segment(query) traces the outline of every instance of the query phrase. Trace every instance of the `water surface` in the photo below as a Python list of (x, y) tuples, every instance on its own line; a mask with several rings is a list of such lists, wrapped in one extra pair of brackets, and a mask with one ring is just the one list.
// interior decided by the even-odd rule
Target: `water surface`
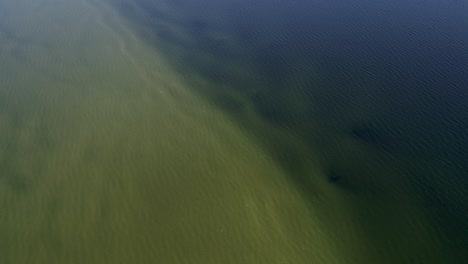
[(0, 203), (5, 213), (0, 214), (0, 254), (2, 263), (462, 263), (467, 257), (468, 218), (467, 214), (468, 82), (468, 5), (462, 1), (393, 1), (339, 0), (326, 1), (162, 0), (64, 0), (0, 0)]

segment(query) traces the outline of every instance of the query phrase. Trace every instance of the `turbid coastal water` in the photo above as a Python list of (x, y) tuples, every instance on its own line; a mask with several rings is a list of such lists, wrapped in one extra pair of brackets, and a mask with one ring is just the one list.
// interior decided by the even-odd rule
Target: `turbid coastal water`
[(239, 0), (0, 0), (0, 208), (0, 264), (74, 263), (250, 263), (254, 264), (349, 263), (463, 263), (468, 257), (468, 73), (468, 6), (464, 1), (342, 0), (321, 1)]

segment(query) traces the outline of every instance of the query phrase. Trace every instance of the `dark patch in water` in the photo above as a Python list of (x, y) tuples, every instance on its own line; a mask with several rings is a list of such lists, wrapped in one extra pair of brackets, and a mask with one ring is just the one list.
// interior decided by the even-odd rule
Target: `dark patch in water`
[[(18, 154), (17, 149), (13, 142), (8, 142), (2, 149), (3, 155), (4, 156), (0, 161), (0, 173), (1, 171), (0, 180), (0, 184), (3, 179), (3, 183), (9, 186), (13, 190), (17, 192), (22, 192), (26, 190), (28, 186), (25, 176), (21, 174), (20, 170), (17, 164), (17, 160), (21, 160)], [(13, 141), (14, 142), (19, 139), (14, 138)]]
[[(6, 176), (5, 177), (5, 182), (10, 188), (16, 192), (24, 192), (28, 189), (28, 185), (24, 178), (22, 176), (15, 172), (11, 172)], [(4, 172), (8, 173), (8, 171), (7, 171), (2, 168), (0, 168), (0, 170), (4, 171)]]
[(372, 125), (367, 123), (359, 123), (361, 124), (357, 124), (352, 127), (350, 132), (353, 137), (358, 140), (367, 144), (375, 145), (378, 146), (382, 146), (389, 142), (389, 138)]
[(285, 76), (289, 69), (288, 69), (284, 59), (281, 55), (281, 45), (270, 44), (268, 47), (259, 47), (254, 51), (252, 53), (257, 66), (269, 88), (275, 89), (286, 88), (282, 85), (285, 80)]
[(254, 104), (255, 108), (260, 115), (267, 120), (277, 125), (282, 125), (286, 124), (289, 119), (290, 121), (290, 116), (288, 112), (283, 109), (279, 102), (278, 97), (277, 97), (270, 93), (265, 91), (259, 91), (254, 94), (251, 98), (251, 100)]
[(331, 183), (336, 183), (341, 180), (342, 177), (334, 171), (330, 171), (328, 174), (328, 181)]
[(237, 100), (231, 96), (229, 96), (221, 94), (217, 94), (217, 95), (212, 96), (214, 101), (218, 106), (227, 111), (230, 113), (241, 113), (244, 109), (244, 105), (238, 100)]
[(158, 39), (165, 41), (169, 43), (180, 45), (183, 45), (179, 37), (177, 37), (173, 31), (163, 27), (162, 27), (158, 29), (154, 31), (154, 32)]

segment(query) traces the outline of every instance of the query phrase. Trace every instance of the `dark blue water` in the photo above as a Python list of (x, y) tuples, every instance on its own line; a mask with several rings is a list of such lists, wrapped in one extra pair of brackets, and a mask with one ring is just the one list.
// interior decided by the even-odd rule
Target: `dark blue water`
[[(315, 189), (308, 172), (309, 156), (318, 156), (329, 182), (345, 192), (362, 198), (363, 203), (349, 205), (356, 208), (356, 214), (362, 221), (376, 247), (391, 246), (398, 240), (386, 236), (399, 230), (392, 222), (392, 204), (384, 215), (374, 216), (366, 210), (366, 201), (377, 199), (382, 192), (398, 197), (399, 190), (410, 190), (418, 200), (414, 202), (426, 211), (451, 251), (447, 254), (459, 256), (460, 262), (467, 256), (468, 236), (468, 2), (456, 0), (308, 0), (261, 0), (257, 1), (237, 0), (177, 0), (165, 1), (136, 0), (115, 2), (123, 14), (141, 26), (141, 36), (165, 52), (167, 57), (196, 90), (232, 116), (263, 145), (284, 168), (306, 197)], [(410, 254), (412, 245), (408, 245), (408, 256), (401, 258), (410, 263), (425, 263)], [(207, 80), (213, 85), (197, 85), (194, 76)], [(417, 237), (418, 233), (404, 233), (399, 237)], [(302, 143), (292, 144), (291, 138)]]

